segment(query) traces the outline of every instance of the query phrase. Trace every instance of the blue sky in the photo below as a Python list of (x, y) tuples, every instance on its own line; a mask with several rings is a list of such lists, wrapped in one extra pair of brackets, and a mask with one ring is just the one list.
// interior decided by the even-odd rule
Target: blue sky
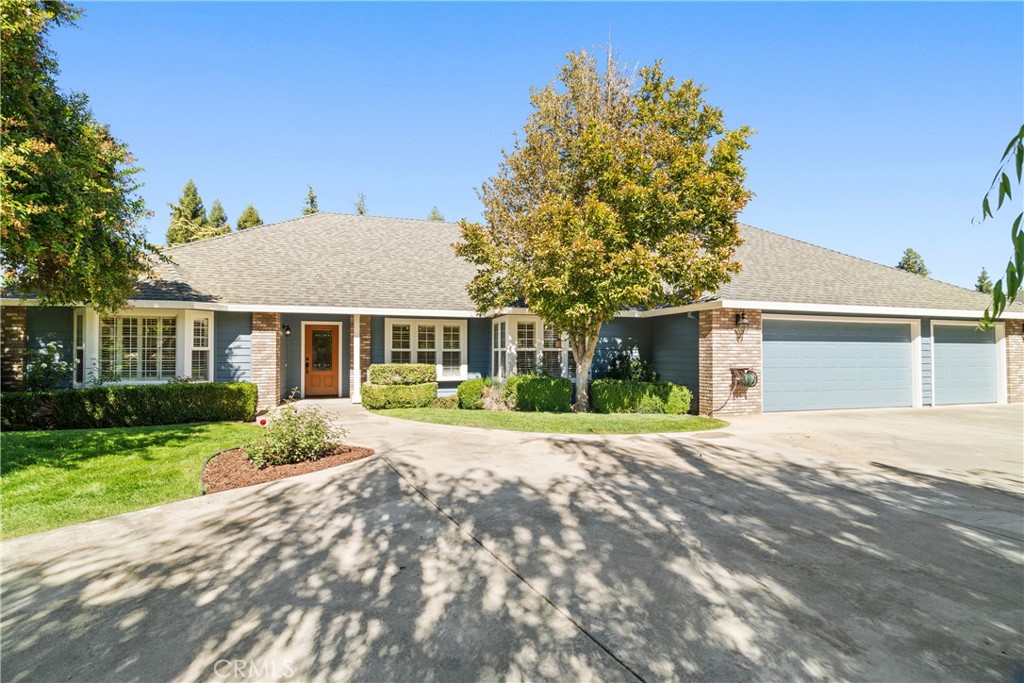
[(622, 62), (632, 66), (663, 58), (667, 73), (705, 83), (709, 102), (724, 109), (728, 126), (748, 125), (758, 130), (746, 159), (754, 197), (741, 219), (753, 225), (882, 263), (895, 264), (907, 245), (922, 253), (935, 278), (971, 287), (982, 265), (996, 277), (1010, 252), (1008, 210), (997, 223), (971, 226), (1005, 143), (1024, 119), (1024, 3), (799, 3), (505, 4), (193, 3), (88, 3), (78, 28), (56, 30), (51, 39), (62, 67), (61, 86), (88, 93), (94, 113), (130, 146), (145, 171), (143, 194), (155, 216), (146, 223), (151, 239), (162, 243), (168, 220), (167, 202), (175, 200), (189, 177), (195, 180), (208, 208), (219, 197), (233, 222), (250, 201), (268, 223), (297, 216), (310, 183), (324, 211), (352, 212), (357, 192), (365, 192), (370, 214), (422, 218), (437, 204), (449, 220), (481, 216), (474, 189), (496, 171), (501, 152), (529, 116), (528, 89), (551, 81), (569, 50), (602, 48), (610, 37)]

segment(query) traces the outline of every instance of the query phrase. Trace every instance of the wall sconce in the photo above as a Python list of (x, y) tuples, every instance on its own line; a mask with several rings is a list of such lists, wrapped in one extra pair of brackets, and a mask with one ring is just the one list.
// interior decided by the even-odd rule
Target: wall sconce
[(283, 335), (286, 337), (290, 337), (292, 333), (292, 331), (289, 325), (283, 325), (282, 328)]
[(749, 327), (750, 323), (744, 311), (736, 315), (735, 319), (737, 328), (742, 332), (746, 330)]

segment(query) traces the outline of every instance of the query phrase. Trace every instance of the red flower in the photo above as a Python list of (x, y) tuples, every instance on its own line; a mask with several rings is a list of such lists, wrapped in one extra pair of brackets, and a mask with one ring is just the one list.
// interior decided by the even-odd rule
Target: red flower
[(266, 419), (262, 419), (258, 422), (261, 426), (265, 426), (267, 424), (267, 420)]

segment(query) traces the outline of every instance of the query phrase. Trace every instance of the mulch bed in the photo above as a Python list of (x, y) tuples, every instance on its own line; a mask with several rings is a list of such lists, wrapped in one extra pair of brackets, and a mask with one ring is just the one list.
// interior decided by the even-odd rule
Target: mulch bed
[(203, 489), (205, 493), (212, 493), (254, 485), (337, 466), (368, 457), (375, 453), (372, 449), (355, 446), (339, 446), (333, 453), (316, 460), (286, 465), (269, 466), (260, 470), (248, 460), (241, 448), (225, 451), (212, 458), (206, 465), (203, 472)]

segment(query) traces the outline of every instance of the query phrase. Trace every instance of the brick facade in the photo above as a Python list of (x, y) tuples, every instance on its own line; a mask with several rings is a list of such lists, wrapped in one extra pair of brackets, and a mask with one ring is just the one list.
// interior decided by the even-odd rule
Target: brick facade
[(23, 377), (26, 349), (27, 309), (23, 306), (3, 306), (0, 310), (0, 354), (0, 390), (8, 391), (21, 389)]
[(349, 396), (354, 399), (358, 396), (357, 385), (361, 387), (366, 380), (367, 372), (371, 362), (371, 315), (359, 315), (358, 330), (360, 342), (359, 355), (359, 372), (355, 372), (355, 364), (356, 352), (355, 348), (356, 326), (356, 316), (352, 315), (350, 319), (349, 380)]
[(1007, 398), (1009, 403), (1024, 403), (1024, 321), (1018, 320), (1006, 320), (1005, 327), (1006, 361), (1007, 383)]
[[(731, 415), (760, 414), (762, 410), (762, 316), (760, 310), (714, 309), (699, 312), (699, 412), (704, 415)], [(734, 369), (751, 369), (757, 374), (758, 382), (754, 387), (738, 386), (734, 379)], [(749, 324), (744, 331), (737, 324), (736, 320), (739, 313), (744, 313)]]
[(258, 411), (265, 411), (275, 406), (280, 402), (281, 382), (281, 318), (279, 313), (252, 313), (252, 380), (258, 387)]

